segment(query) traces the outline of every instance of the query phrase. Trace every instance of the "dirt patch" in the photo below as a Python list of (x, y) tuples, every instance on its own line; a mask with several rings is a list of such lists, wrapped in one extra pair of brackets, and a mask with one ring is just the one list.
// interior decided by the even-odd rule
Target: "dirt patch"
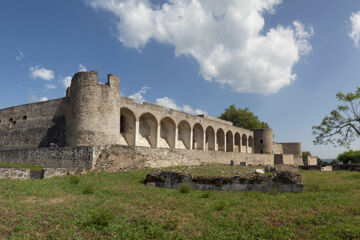
[(32, 196), (25, 199), (20, 202), (27, 203), (32, 203), (49, 204), (56, 204), (65, 202), (69, 200), (73, 196), (69, 195), (68, 196), (60, 197), (49, 199), (37, 198)]

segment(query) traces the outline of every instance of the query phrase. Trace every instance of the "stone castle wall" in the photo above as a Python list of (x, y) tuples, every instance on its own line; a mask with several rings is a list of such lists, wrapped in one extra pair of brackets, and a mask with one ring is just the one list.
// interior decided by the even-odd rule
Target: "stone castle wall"
[[(301, 155), (301, 143), (293, 143), (273, 144), (273, 133), (271, 129), (258, 129), (253, 131), (237, 127), (230, 122), (205, 115), (197, 116), (149, 103), (136, 103), (131, 99), (120, 96), (120, 78), (110, 73), (107, 84), (99, 84), (97, 71), (75, 73), (65, 98), (24, 105), (0, 110), (0, 150), (17, 149), (28, 149), (26, 157), (22, 151), (12, 153), (16, 162), (22, 155), (28, 161), (36, 163), (35, 157), (38, 153), (41, 155), (39, 163), (48, 164), (45, 160), (46, 156), (41, 154), (47, 151), (40, 148), (36, 153), (38, 147), (63, 146), (75, 147), (80, 146), (89, 146), (122, 145), (132, 147), (146, 147), (151, 149), (137, 151), (144, 152), (151, 160), (150, 153), (155, 158), (159, 156), (165, 161), (166, 152), (171, 158), (186, 155), (186, 159), (191, 162), (198, 158), (200, 162), (228, 162), (232, 160), (241, 159), (251, 164), (270, 164), (273, 154), (286, 154)], [(283, 156), (283, 162), (295, 162), (287, 156)], [(54, 159), (61, 162), (61, 156), (55, 156)], [(64, 150), (66, 159), (71, 153)], [(52, 154), (55, 150), (49, 148), (48, 153)], [(124, 150), (125, 155), (129, 152)]]
[(94, 147), (84, 147), (70, 147), (48, 148), (21, 149), (7, 150), (0, 150), (0, 162), (5, 162), (23, 164), (27, 164), (36, 165), (44, 167), (55, 168), (77, 168), (89, 170), (92, 169), (92, 164), (94, 157)]
[(29, 104), (4, 109), (0, 110), (0, 149), (18, 149), (25, 148), (48, 147), (50, 143), (55, 143), (60, 146), (64, 146), (66, 143), (65, 134), (66, 130), (65, 121), (65, 113), (66, 109), (65, 98)]
[(231, 164), (240, 165), (240, 162), (246, 162), (247, 165), (274, 165), (274, 155), (270, 154), (252, 154), (228, 152), (207, 151), (179, 149), (158, 149), (142, 147), (131, 147), (119, 145), (105, 146), (95, 152), (100, 153), (97, 162), (93, 164), (97, 170), (101, 171), (101, 170), (113, 172), (126, 169), (151, 168), (155, 168), (179, 166), (190, 166), (213, 163), (222, 164)]
[[(181, 166), (193, 166), (205, 164), (228, 164), (241, 165), (241, 163), (246, 163), (246, 165), (274, 165), (274, 155), (270, 154), (255, 154), (228, 152), (206, 151), (197, 150), (156, 148), (140, 147), (132, 147), (120, 145), (111, 145), (107, 146), (91, 146), (69, 147), (28, 149), (4, 150), (0, 151), (0, 162), (6, 162), (36, 165), (48, 168), (64, 168), (82, 170), (92, 170), (116, 172), (116, 171), (143, 168), (155, 168)], [(280, 155), (287, 162), (280, 162), (277, 164), (295, 164), (292, 155)]]

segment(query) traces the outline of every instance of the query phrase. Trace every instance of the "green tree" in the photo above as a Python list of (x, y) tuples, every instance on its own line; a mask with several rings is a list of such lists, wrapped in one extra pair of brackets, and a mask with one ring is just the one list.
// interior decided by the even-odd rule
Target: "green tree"
[(330, 143), (336, 146), (349, 146), (354, 140), (360, 136), (360, 87), (353, 93), (343, 94), (342, 92), (338, 92), (336, 96), (340, 103), (336, 109), (330, 112), (330, 115), (325, 117), (319, 126), (313, 126), (313, 133), (315, 137), (314, 144), (326, 144)]
[(324, 167), (330, 165), (328, 162), (324, 161), (322, 161), (319, 157), (317, 160), (318, 164), (317, 165), (321, 167)]
[(309, 151), (306, 151), (302, 152), (302, 157), (312, 156), (310, 152)]
[(265, 122), (260, 121), (257, 116), (253, 113), (249, 111), (249, 108), (242, 109), (240, 108), (236, 109), (235, 105), (230, 105), (229, 108), (226, 108), (219, 118), (228, 121), (232, 122), (235, 126), (247, 129), (268, 128), (269, 128), (269, 125)]
[(360, 151), (356, 151), (351, 150), (347, 151), (346, 151), (338, 155), (337, 160), (341, 161), (345, 164), (352, 163), (360, 163)]

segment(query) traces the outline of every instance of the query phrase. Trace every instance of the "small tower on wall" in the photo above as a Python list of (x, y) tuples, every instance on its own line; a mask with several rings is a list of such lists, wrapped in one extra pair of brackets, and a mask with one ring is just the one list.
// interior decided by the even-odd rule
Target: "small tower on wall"
[(254, 132), (254, 153), (272, 154), (273, 148), (273, 133), (272, 129), (268, 128), (264, 128), (262, 129), (255, 129)]

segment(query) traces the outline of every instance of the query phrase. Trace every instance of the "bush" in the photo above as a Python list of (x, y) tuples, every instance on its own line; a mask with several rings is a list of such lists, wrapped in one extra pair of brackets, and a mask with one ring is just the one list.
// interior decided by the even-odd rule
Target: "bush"
[(77, 176), (71, 175), (73, 176), (70, 176), (69, 180), (70, 184), (74, 184), (75, 185), (79, 184), (80, 180), (81, 179)]
[(179, 192), (183, 194), (186, 194), (190, 192), (190, 188), (187, 186), (183, 185), (179, 188)]
[(216, 203), (214, 207), (214, 210), (219, 211), (221, 211), (225, 209), (226, 205), (226, 203), (222, 201), (217, 203)]
[(200, 197), (201, 198), (210, 198), (211, 196), (210, 192), (203, 192)]
[(319, 157), (317, 162), (319, 163), (317, 165), (321, 167), (324, 167), (330, 165), (328, 162), (324, 161), (322, 161)]
[(84, 188), (83, 193), (84, 194), (93, 194), (95, 191), (93, 186), (92, 185), (88, 185)]
[(164, 224), (162, 228), (165, 230), (171, 231), (175, 231), (177, 228), (179, 224), (179, 223), (177, 219), (172, 219), (170, 220), (169, 220)]
[(86, 222), (86, 225), (92, 225), (99, 229), (101, 229), (108, 226), (114, 217), (108, 210), (104, 209), (99, 209), (95, 211), (90, 215), (90, 218), (88, 222)]
[(346, 151), (338, 155), (337, 160), (341, 161), (345, 164), (353, 163), (357, 164), (356, 163), (360, 164), (360, 152), (358, 149), (357, 151), (349, 150), (350, 151)]

